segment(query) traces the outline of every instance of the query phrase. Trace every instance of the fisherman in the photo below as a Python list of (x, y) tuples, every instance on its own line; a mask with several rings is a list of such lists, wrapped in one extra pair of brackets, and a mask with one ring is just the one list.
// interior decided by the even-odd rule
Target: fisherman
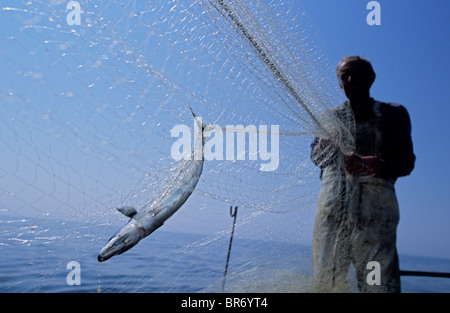
[[(399, 219), (399, 210), (394, 185), (398, 177), (409, 175), (413, 171), (415, 160), (411, 136), (411, 127), (409, 115), (406, 109), (401, 105), (380, 102), (373, 99), (369, 92), (376, 75), (369, 61), (359, 56), (343, 58), (338, 64), (336, 72), (340, 86), (349, 100), (333, 111), (337, 117), (344, 116), (345, 109), (353, 112), (355, 149), (352, 153), (344, 153), (331, 138), (316, 138), (311, 146), (311, 157), (315, 164), (321, 168), (322, 185), (319, 197), (314, 228), (313, 245), (314, 276), (317, 291), (322, 292), (343, 291), (342, 287), (348, 286), (346, 280), (351, 262), (355, 269), (359, 292), (401, 292), (398, 256), (396, 246), (396, 231)], [(372, 260), (379, 263), (379, 281), (367, 279), (371, 269), (368, 265)]]

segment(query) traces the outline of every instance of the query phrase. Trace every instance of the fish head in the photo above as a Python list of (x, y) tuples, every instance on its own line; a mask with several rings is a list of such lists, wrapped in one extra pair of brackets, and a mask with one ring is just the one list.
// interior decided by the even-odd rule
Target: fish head
[(130, 222), (117, 232), (117, 234), (110, 238), (107, 244), (103, 247), (98, 256), (98, 261), (102, 262), (114, 256), (125, 252), (130, 249), (138, 243), (144, 236), (144, 230), (135, 223)]

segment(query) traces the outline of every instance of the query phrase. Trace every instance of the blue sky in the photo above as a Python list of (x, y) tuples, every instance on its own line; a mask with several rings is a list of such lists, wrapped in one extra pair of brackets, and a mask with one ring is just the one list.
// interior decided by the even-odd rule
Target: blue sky
[(450, 97), (450, 64), (449, 55), (450, 43), (448, 39), (450, 28), (450, 2), (443, 0), (420, 1), (416, 0), (379, 1), (381, 9), (381, 25), (369, 26), (365, 20), (370, 11), (365, 8), (369, 1), (353, 0), (301, 0), (301, 4), (321, 38), (333, 65), (337, 64), (342, 57), (349, 55), (362, 55), (371, 61), (377, 76), (371, 91), (372, 96), (380, 101), (395, 102), (402, 104), (408, 109), (412, 124), (412, 134), (415, 152), (417, 159), (415, 168), (410, 176), (399, 179), (396, 184), (401, 216), (398, 231), (398, 253), (450, 258), (450, 190), (449, 186), (450, 168), (449, 161), (450, 125), (448, 119), (450, 115), (449, 101)]
[[(0, 77), (1, 99), (5, 100), (0, 141), (3, 151), (1, 199), (0, 209), (17, 207), (16, 213), (22, 213), (31, 203), (36, 210), (53, 204), (72, 211), (74, 199), (80, 198), (82, 203), (91, 201), (106, 212), (118, 203), (109, 195), (122, 199), (130, 192), (127, 188), (145, 171), (151, 155), (168, 157), (154, 142), (169, 135), (170, 127), (180, 122), (174, 114), (169, 121), (159, 106), (174, 106), (178, 111), (180, 97), (166, 97), (165, 89), (155, 87), (161, 82), (156, 82), (136, 65), (136, 56), (123, 50), (114, 40), (128, 39), (126, 30), (133, 29), (138, 44), (129, 51), (141, 48), (151, 55), (148, 29), (131, 24), (132, 19), (122, 18), (122, 9), (113, 2), (105, 1), (109, 6), (92, 12), (101, 15), (103, 9), (116, 21), (101, 28), (82, 26), (76, 29), (81, 35), (75, 37), (64, 23), (66, 12), (63, 0), (32, 4), (33, 14), (22, 11), (4, 11), (0, 36), (6, 43), (0, 47), (4, 75)], [(450, 71), (448, 31), (449, 27), (450, 2), (445, 0), (417, 1), (381, 1), (381, 26), (369, 26), (366, 22), (368, 0), (303, 0), (297, 2), (302, 6), (316, 31), (333, 67), (346, 55), (362, 55), (372, 62), (377, 78), (372, 88), (372, 96), (378, 100), (403, 104), (409, 111), (412, 123), (412, 135), (417, 158), (416, 167), (411, 175), (398, 180), (396, 186), (400, 205), (401, 219), (398, 231), (398, 247), (401, 254), (434, 256), (450, 258), (450, 196), (448, 180), (450, 168), (447, 164), (450, 138), (448, 100), (450, 96), (448, 75)], [(191, 202), (192, 212), (185, 208), (174, 216), (173, 228), (200, 225), (208, 231), (209, 225), (230, 225), (227, 206), (223, 218), (214, 211), (207, 212), (206, 206)], [(281, 236), (301, 236), (288, 227), (280, 230), (287, 216), (268, 215), (269, 222), (277, 225)], [(209, 90), (222, 92), (216, 96), (207, 92), (209, 103), (223, 103), (221, 98), (230, 98), (228, 89), (211, 85)], [(167, 75), (187, 85), (170, 66), (178, 66), (182, 63), (168, 61)], [(21, 29), (22, 25), (47, 24), (53, 27), (61, 19), (63, 24), (52, 28)], [(311, 235), (314, 216), (308, 216), (304, 232)], [(23, 2), (4, 1), (1, 6), (26, 7)], [(129, 3), (138, 10), (147, 4), (139, 1)], [(195, 76), (186, 76), (187, 81), (195, 85)], [(15, 185), (21, 186), (14, 192), (5, 192)], [(119, 30), (116, 38), (112, 36), (114, 27)], [(150, 129), (157, 137), (146, 137)], [(129, 119), (133, 120), (135, 128), (130, 129)], [(240, 187), (228, 186), (231, 192)], [(29, 106), (31, 98), (37, 106)], [(318, 190), (320, 181), (314, 177)], [(162, 119), (165, 127), (158, 128)], [(246, 212), (242, 208), (240, 219)], [(201, 196), (195, 200), (206, 201)], [(35, 144), (42, 140), (44, 145)]]

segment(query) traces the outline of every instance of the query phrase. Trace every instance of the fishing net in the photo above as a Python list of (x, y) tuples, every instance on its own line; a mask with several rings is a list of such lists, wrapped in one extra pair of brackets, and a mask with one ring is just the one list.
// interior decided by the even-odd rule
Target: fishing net
[[(310, 144), (316, 135), (331, 138), (345, 150), (351, 150), (351, 117), (336, 119), (329, 109), (343, 100), (319, 39), (301, 7), (295, 2), (261, 1), (112, 1), (10, 1), (1, 2), (0, 95), (2, 114), (0, 121), (0, 225), (0, 291), (66, 291), (161, 292), (220, 291), (231, 229), (230, 206), (239, 208), (225, 291), (297, 291), (305, 289), (311, 276), (310, 244), (314, 214), (320, 182), (318, 168), (310, 161)], [(131, 250), (100, 265), (95, 257), (108, 238), (128, 220), (115, 209), (122, 206), (141, 207), (165, 191), (181, 161), (173, 156), (173, 145), (180, 138), (171, 131), (178, 125), (185, 125), (193, 132), (194, 122), (191, 110), (206, 124), (216, 126), (205, 142), (211, 159), (205, 161), (203, 173), (194, 192), (182, 208), (159, 229)], [(81, 264), (81, 286), (72, 286), (66, 282), (70, 260)]]

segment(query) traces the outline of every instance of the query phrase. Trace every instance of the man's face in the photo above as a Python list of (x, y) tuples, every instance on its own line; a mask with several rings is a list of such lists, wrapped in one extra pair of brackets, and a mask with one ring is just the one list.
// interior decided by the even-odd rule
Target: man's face
[(358, 62), (350, 61), (344, 63), (339, 66), (338, 73), (338, 77), (340, 82), (340, 86), (344, 91), (347, 97), (350, 101), (357, 100), (365, 98), (369, 96), (369, 90), (371, 86), (372, 82), (372, 78), (370, 74), (365, 67)]

